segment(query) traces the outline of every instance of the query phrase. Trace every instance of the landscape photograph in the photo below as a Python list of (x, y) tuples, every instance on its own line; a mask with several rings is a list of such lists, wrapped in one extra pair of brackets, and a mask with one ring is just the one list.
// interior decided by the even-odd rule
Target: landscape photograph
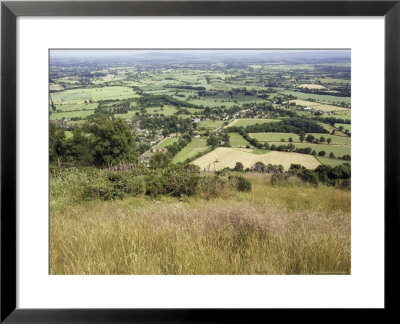
[(49, 275), (350, 275), (351, 268), (351, 50), (282, 49), (49, 49)]

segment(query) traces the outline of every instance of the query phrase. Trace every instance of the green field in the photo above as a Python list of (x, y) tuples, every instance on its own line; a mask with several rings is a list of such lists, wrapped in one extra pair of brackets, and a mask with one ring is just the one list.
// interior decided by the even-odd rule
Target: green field
[(208, 150), (208, 147), (206, 142), (206, 138), (199, 138), (197, 139), (195, 138), (186, 146), (174, 157), (172, 161), (173, 163), (184, 162), (186, 159), (191, 158), (202, 152)]
[(158, 107), (146, 108), (147, 113), (150, 114), (163, 114), (166, 116), (170, 116), (177, 112), (178, 111), (176, 107), (170, 106), (165, 106), (162, 108)]
[(239, 133), (233, 132), (235, 133), (228, 133), (230, 139), (230, 143), (232, 147), (246, 147), (246, 145), (250, 145), (251, 146), (249, 142), (247, 142)]
[(334, 118), (346, 120), (351, 120), (351, 112), (347, 113), (343, 113), (343, 111), (340, 111), (340, 113), (332, 115), (323, 115), (320, 117), (325, 118), (332, 118), (332, 117)]
[[(217, 97), (216, 98), (212, 97), (205, 97), (205, 98), (190, 100), (189, 102), (196, 105), (213, 108), (223, 106), (225, 106), (227, 109), (238, 104), (233, 101), (229, 101), (228, 97), (221, 99)], [(184, 98), (180, 98), (181, 101)]]
[(96, 103), (89, 103), (85, 104), (57, 104), (55, 105), (57, 110), (60, 110), (65, 112), (68, 111), (87, 110), (93, 110), (97, 108), (98, 104)]
[(235, 126), (238, 127), (245, 127), (251, 125), (261, 124), (265, 123), (278, 122), (282, 120), (276, 119), (267, 119), (247, 118), (240, 118), (242, 119), (237, 119), (233, 120), (229, 125), (228, 123), (227, 127)]
[[(330, 151), (331, 152), (336, 156), (351, 155), (351, 147), (349, 146), (335, 145), (329, 144), (322, 144), (300, 143), (295, 143), (295, 147), (298, 148), (305, 148), (309, 147), (316, 151), (317, 153), (321, 151), (325, 151), (326, 152), (326, 156), (329, 156)], [(274, 144), (277, 146), (281, 145), (285, 145), (288, 143), (274, 142), (269, 142), (270, 145)]]
[(105, 100), (111, 100), (131, 98), (139, 97), (133, 89), (128, 87), (116, 86), (109, 87), (78, 89), (74, 89), (62, 91), (51, 93), (51, 97), (55, 104), (63, 102), (67, 103), (73, 100), (79, 100), (83, 102), (90, 100), (94, 101)]
[(131, 119), (136, 115), (137, 111), (128, 111), (127, 113), (121, 114), (115, 114), (115, 118), (127, 119)]
[(323, 102), (331, 104), (338, 104), (342, 102), (349, 104), (351, 103), (351, 98), (349, 97), (344, 97), (325, 95), (320, 95), (295, 91), (287, 90), (281, 91), (282, 94), (287, 95), (291, 95), (303, 100), (311, 99), (316, 100), (319, 102)]
[(310, 133), (310, 135), (312, 135), (316, 138), (324, 137), (326, 141), (329, 137), (332, 140), (331, 143), (332, 144), (346, 145), (350, 145), (351, 143), (351, 137), (345, 136), (339, 136), (327, 134), (314, 133)]
[(224, 121), (218, 120), (212, 121), (214, 120), (203, 120), (198, 123), (198, 129), (202, 129), (203, 128), (207, 130), (214, 130), (220, 127), (224, 124)]
[(84, 119), (88, 116), (89, 116), (93, 114), (93, 111), (89, 110), (90, 111), (74, 111), (55, 113), (51, 113), (50, 118), (50, 120), (62, 120), (62, 118), (69, 118), (76, 117), (80, 117), (83, 119)]
[(249, 136), (256, 139), (261, 142), (277, 142), (281, 141), (282, 138), (285, 139), (285, 142), (289, 142), (289, 140), (290, 136), (293, 140), (293, 142), (300, 142), (299, 137), (297, 134), (291, 133), (278, 133), (268, 132), (264, 132), (262, 133), (249, 133)]
[[(285, 143), (289, 143), (290, 136), (293, 140), (293, 143), (300, 143), (299, 135), (292, 133), (279, 133), (265, 132), (263, 133), (249, 133), (250, 137), (254, 138), (261, 142), (281, 142), (281, 138), (285, 139)], [(317, 133), (309, 133), (316, 138), (324, 137), (326, 141), (329, 137), (332, 141), (331, 140), (331, 144), (350, 145), (351, 143), (351, 138), (349, 137), (339, 136), (327, 134)], [(305, 134), (308, 135), (310, 134)]]
[(341, 126), (343, 126), (344, 130), (349, 130), (347, 131), (351, 132), (351, 124), (344, 124), (336, 123), (334, 126), (337, 128)]
[(179, 139), (177, 138), (167, 138), (155, 147), (160, 148), (165, 148), (167, 146), (171, 145), (176, 142), (178, 142)]

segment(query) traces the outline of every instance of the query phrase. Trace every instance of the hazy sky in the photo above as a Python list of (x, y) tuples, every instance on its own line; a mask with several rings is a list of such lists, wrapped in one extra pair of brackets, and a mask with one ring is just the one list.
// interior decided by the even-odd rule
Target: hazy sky
[[(99, 50), (95, 49), (70, 50), (62, 49), (56, 49), (54, 50), (50, 50), (50, 56), (53, 57), (122, 57), (131, 56), (137, 54), (142, 54), (146, 53), (167, 51), (171, 53), (178, 53), (197, 54), (201, 51), (203, 53), (207, 53), (209, 54), (215, 52), (222, 53), (220, 52), (231, 53), (237, 53), (235, 54), (246, 52), (258, 53), (267, 52), (271, 53), (272, 52), (297, 52), (301, 53), (308, 52), (320, 52), (323, 50), (303, 50), (299, 49), (285, 50), (242, 50), (244, 49), (237, 50), (167, 50), (163, 49), (149, 50), (128, 50), (120, 49), (116, 50), (112, 49), (103, 49)], [(338, 52), (336, 51), (346, 52), (350, 53), (350, 50), (344, 50), (324, 50), (324, 52)]]

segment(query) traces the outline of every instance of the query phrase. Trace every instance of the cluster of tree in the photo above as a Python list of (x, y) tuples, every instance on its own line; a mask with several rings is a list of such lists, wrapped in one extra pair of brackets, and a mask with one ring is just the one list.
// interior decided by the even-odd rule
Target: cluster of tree
[(107, 104), (111, 101), (99, 101), (97, 106), (94, 111), (93, 114), (88, 117), (89, 120), (95, 119), (101, 116), (112, 117), (110, 118), (114, 119), (114, 114), (111, 107)]
[[(335, 88), (336, 92), (330, 92), (330, 90), (326, 89), (316, 89), (302, 88), (301, 91), (303, 93), (309, 93), (319, 95), (325, 95), (341, 97), (351, 97), (351, 91), (350, 87), (342, 87), (340, 88)], [(340, 106), (344, 107), (348, 107), (348, 105), (344, 102), (340, 102)]]
[(351, 178), (351, 165), (348, 163), (343, 163), (343, 164), (333, 167), (326, 165), (321, 165), (316, 168), (315, 171), (318, 176), (319, 181), (327, 185), (333, 186), (338, 184), (342, 185), (344, 181), (349, 182)]
[[(247, 133), (273, 132), (290, 133), (294, 133), (298, 134), (305, 133), (328, 133), (328, 131), (314, 121), (300, 118), (289, 118), (278, 122), (267, 123), (251, 125), (248, 125), (244, 130)], [(229, 132), (243, 132), (243, 127), (232, 126), (226, 129)]]
[(224, 97), (228, 95), (232, 96), (231, 95), (231, 93), (226, 92), (228, 91), (218, 90), (205, 90), (205, 89), (203, 90), (198, 92), (198, 95), (202, 97), (216, 96), (220, 96)]
[(129, 100), (124, 100), (113, 102), (110, 106), (109, 104), (110, 110), (113, 114), (122, 114), (126, 113), (130, 110), (134, 110), (130, 107), (132, 100), (128, 99)]
[(211, 133), (208, 137), (207, 140), (207, 145), (211, 146), (212, 150), (213, 149), (219, 146), (224, 147), (231, 147), (230, 140), (228, 133), (224, 132), (222, 132), (218, 134)]
[[(297, 153), (313, 155), (316, 156), (316, 155), (324, 157), (327, 153), (326, 151), (322, 150), (318, 152), (310, 147), (300, 148), (296, 148), (294, 144), (291, 143), (287, 145), (269, 145), (268, 143), (264, 143), (262, 147), (263, 148), (267, 150), (273, 150), (287, 152), (293, 152)], [(344, 155), (341, 157), (336, 157), (336, 158), (345, 160), (350, 161), (352, 156), (348, 155)], [(335, 158), (334, 152), (330, 152), (329, 155), (330, 158)]]
[(242, 105), (243, 109), (251, 109), (251, 110), (255, 116), (261, 113), (267, 113), (271, 115), (271, 116), (290, 117), (298, 117), (296, 113), (296, 112), (289, 110), (278, 108), (274, 108), (271, 102), (264, 102), (262, 103), (253, 104), (255, 103), (247, 103)]
[(304, 140), (305, 139), (308, 143), (312, 143), (316, 144), (325, 143), (330, 144), (332, 140), (331, 138), (324, 139), (326, 138), (323, 136), (319, 137), (319, 138), (314, 136), (310, 134), (305, 137), (305, 135), (306, 134), (302, 133), (300, 135), (299, 133), (299, 138), (302, 143)]
[[(176, 89), (191, 90), (203, 91), (207, 89), (206, 88), (201, 86), (197, 86), (183, 85), (172, 85), (168, 84), (163, 86), (165, 87), (163, 88), (172, 88)], [(167, 78), (166, 79), (167, 81)]]
[(169, 105), (177, 107), (199, 108), (201, 107), (185, 101), (183, 101), (179, 100), (167, 95), (154, 95), (142, 94), (144, 95), (137, 99), (138, 106), (141, 107), (147, 108), (148, 107), (161, 107), (165, 105)]
[(337, 130), (342, 131), (344, 131), (345, 134), (349, 136), (351, 136), (351, 134), (349, 130), (348, 129), (344, 129), (344, 128), (341, 124), (337, 129)]
[(50, 122), (49, 147), (49, 154), (50, 164), (60, 164), (78, 166), (86, 166), (90, 165), (99, 166), (103, 166), (118, 163), (122, 161), (136, 163), (138, 156), (136, 149), (136, 145), (129, 128), (122, 119), (112, 120), (101, 115), (100, 117), (93, 119), (82, 128), (74, 128), (72, 138), (66, 139), (64, 128), (59, 128), (52, 122)]
[(167, 136), (172, 133), (189, 133), (191, 136), (193, 131), (193, 126), (192, 122), (190, 118), (180, 118), (174, 115), (170, 116), (145, 115), (140, 117), (140, 126), (142, 129), (155, 130), (159, 130), (163, 128), (162, 135)]
[(263, 162), (259, 161), (249, 168), (244, 168), (244, 165), (240, 162), (236, 162), (234, 169), (226, 168), (223, 170), (227, 170), (239, 172), (250, 172), (271, 173), (281, 173), (284, 171), (284, 167), (281, 165), (274, 165), (270, 164), (266, 165)]
[(329, 124), (332, 126), (337, 123), (342, 124), (351, 124), (351, 120), (344, 119), (340, 118), (330, 117), (324, 117), (316, 116), (312, 119), (319, 121)]
[(344, 163), (344, 164), (333, 167), (325, 165), (318, 166), (315, 170), (311, 170), (307, 169), (299, 164), (291, 164), (286, 176), (296, 176), (303, 181), (314, 185), (318, 185), (318, 183), (322, 183), (328, 186), (350, 187), (351, 171), (351, 167), (349, 163)]

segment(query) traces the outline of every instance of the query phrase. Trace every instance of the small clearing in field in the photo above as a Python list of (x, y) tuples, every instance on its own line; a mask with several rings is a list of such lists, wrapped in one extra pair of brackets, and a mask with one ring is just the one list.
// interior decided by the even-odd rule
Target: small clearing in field
[(199, 166), (202, 170), (210, 165), (210, 170), (220, 170), (226, 167), (233, 168), (237, 162), (241, 162), (246, 167), (252, 167), (256, 162), (260, 161), (266, 164), (283, 165), (286, 171), (290, 166), (292, 164), (300, 164), (305, 167), (311, 169), (315, 169), (320, 163), (314, 156), (310, 155), (288, 152), (282, 152), (274, 151), (264, 154), (253, 154), (249, 148), (248, 153), (242, 149), (227, 148), (223, 147), (219, 147), (214, 150), (195, 160), (192, 163)]
[(327, 88), (322, 85), (314, 84), (302, 84), (297, 87), (301, 88), (314, 89), (325, 89)]

